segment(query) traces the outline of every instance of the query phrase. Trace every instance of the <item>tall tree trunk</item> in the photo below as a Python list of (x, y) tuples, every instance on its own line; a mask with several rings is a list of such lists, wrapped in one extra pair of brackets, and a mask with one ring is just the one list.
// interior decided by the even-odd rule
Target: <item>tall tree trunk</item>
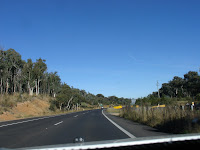
[(28, 82), (28, 87), (29, 95), (31, 95), (30, 82), (30, 73), (29, 71)]
[(178, 93), (178, 88), (175, 89), (176, 97)]
[(36, 91), (36, 95), (38, 95), (38, 89), (37, 84), (37, 80), (35, 80), (35, 85)]
[(55, 90), (53, 88), (53, 96), (55, 99), (56, 95)]
[(16, 88), (14, 84), (14, 90), (13, 91), (15, 95)]
[(79, 104), (77, 103), (76, 111), (77, 110), (79, 109)]
[(18, 88), (20, 94), (21, 92), (22, 94), (22, 89), (21, 82), (19, 84), (19, 90)]
[(37, 83), (38, 85), (37, 84), (38, 91), (38, 95), (39, 93), (39, 84), (40, 80), (38, 79)]
[(73, 95), (68, 102), (67, 107), (68, 111), (70, 108), (70, 103), (73, 99)]
[(29, 95), (31, 95), (31, 93), (30, 82), (28, 80), (28, 87)]
[(15, 90), (16, 87), (15, 80), (15, 76), (14, 74), (13, 81), (13, 91), (14, 95), (15, 93), (16, 88)]
[(48, 94), (51, 95), (51, 91), (50, 88), (49, 83), (47, 84), (48, 90)]
[(62, 108), (62, 104), (61, 102), (59, 108), (60, 106), (60, 111)]
[(30, 88), (29, 95), (32, 96), (33, 94), (33, 88)]
[(0, 84), (1, 88), (1, 96), (3, 93), (3, 85), (2, 84), (3, 82), (1, 77), (1, 86)]
[(6, 94), (8, 94), (9, 82), (8, 84), (8, 79), (7, 77), (6, 86)]

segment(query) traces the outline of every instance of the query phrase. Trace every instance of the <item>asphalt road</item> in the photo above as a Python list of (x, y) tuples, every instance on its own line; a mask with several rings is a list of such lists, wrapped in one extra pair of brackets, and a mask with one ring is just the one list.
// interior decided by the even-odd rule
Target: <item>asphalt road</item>
[[(62, 144), (73, 143), (74, 138), (79, 137), (84, 138), (85, 142), (110, 140), (130, 138), (145, 136), (165, 135), (165, 133), (159, 132), (152, 128), (140, 124), (136, 124), (130, 121), (115, 117), (108, 114), (99, 109), (100, 110), (93, 110), (73, 113), (55, 116), (44, 117), (40, 117), (36, 118), (4, 122), (0, 122), (0, 147), (9, 148), (16, 148), (38, 146), (49, 145)], [(114, 121), (114, 124), (111, 122)]]

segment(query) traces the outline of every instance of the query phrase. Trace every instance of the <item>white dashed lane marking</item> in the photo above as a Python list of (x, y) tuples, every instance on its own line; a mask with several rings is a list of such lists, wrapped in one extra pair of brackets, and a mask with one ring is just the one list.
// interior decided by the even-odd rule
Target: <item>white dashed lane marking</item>
[(59, 122), (53, 125), (55, 125), (55, 126), (60, 124), (64, 122), (62, 121)]

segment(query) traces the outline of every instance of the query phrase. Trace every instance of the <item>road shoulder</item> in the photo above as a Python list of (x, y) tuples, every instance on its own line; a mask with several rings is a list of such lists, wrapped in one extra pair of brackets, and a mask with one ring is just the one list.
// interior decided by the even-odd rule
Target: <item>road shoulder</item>
[(155, 136), (169, 135), (169, 133), (160, 132), (160, 131), (156, 129), (149, 126), (145, 125), (135, 122), (129, 120), (113, 115), (110, 114), (104, 110), (104, 114), (114, 122), (132, 134), (136, 137), (140, 137)]

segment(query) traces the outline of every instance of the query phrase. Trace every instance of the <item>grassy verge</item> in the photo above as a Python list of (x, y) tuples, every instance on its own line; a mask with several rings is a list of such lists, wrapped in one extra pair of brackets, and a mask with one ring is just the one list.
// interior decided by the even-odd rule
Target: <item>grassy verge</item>
[(130, 120), (142, 123), (161, 130), (161, 131), (173, 133), (195, 133), (200, 132), (200, 111), (196, 110), (193, 111), (189, 110), (183, 110), (179, 108), (172, 106), (168, 106), (164, 108), (139, 107), (141, 108), (125, 108), (121, 111), (120, 116)]
[(119, 116), (121, 112), (121, 109), (107, 108), (107, 110), (106, 111), (111, 114), (114, 115)]

